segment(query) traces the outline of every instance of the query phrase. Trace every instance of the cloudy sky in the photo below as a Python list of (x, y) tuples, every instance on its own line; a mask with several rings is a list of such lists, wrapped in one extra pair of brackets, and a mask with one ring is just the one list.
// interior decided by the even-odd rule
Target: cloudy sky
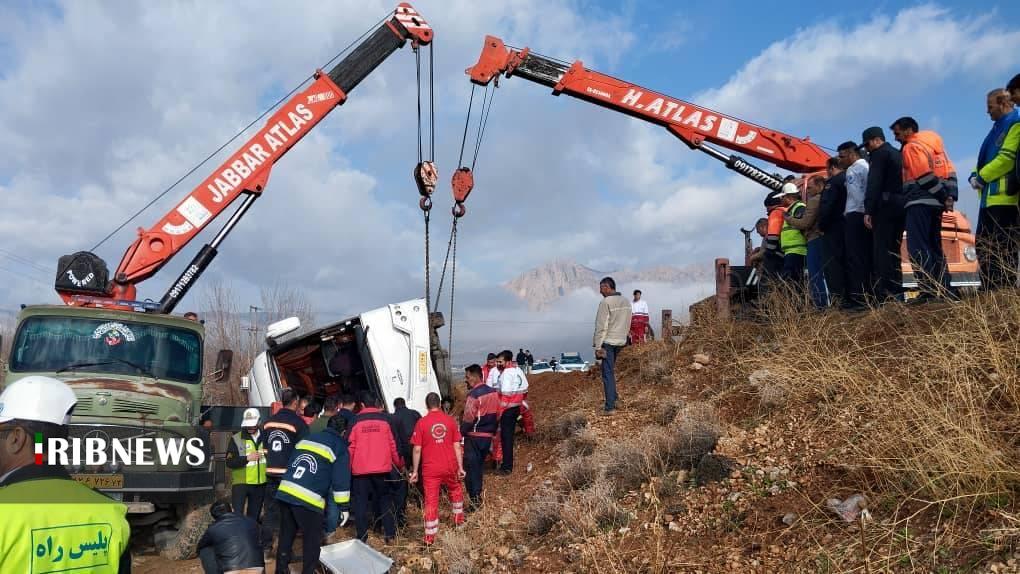
[[(77, 1), (0, 4), (0, 278), (0, 309), (15, 309), (19, 303), (56, 302), (51, 278), (58, 255), (89, 248), (394, 7), (389, 1), (136, 3)], [(908, 113), (942, 134), (959, 171), (967, 173), (990, 123), (984, 112), (984, 94), (1019, 71), (1020, 26), (1012, 23), (1007, 4), (857, 2), (841, 11), (820, 10), (818, 2), (787, 2), (781, 11), (766, 3), (591, 2), (560, 0), (485, 2), (419, 0), (414, 4), (435, 29), (437, 160), (441, 176), (433, 224), (433, 259), (441, 259), (449, 223), (449, 177), (455, 166), (471, 86), (462, 71), (475, 62), (486, 33), (564, 60), (581, 59), (591, 68), (834, 148), (870, 125), (882, 125)], [(536, 346), (545, 354), (568, 342), (585, 347), (595, 294), (578, 294), (550, 312), (531, 314), (498, 287), (518, 273), (554, 258), (572, 259), (597, 269), (709, 263), (716, 256), (741, 256), (740, 228), (759, 217), (762, 190), (687, 148), (662, 130), (514, 78), (503, 81), (496, 95), (459, 240), (457, 347), (471, 350), (556, 339)], [(229, 281), (247, 304), (257, 302), (258, 286), (278, 280), (300, 285), (308, 292), (322, 320), (421, 295), (423, 288), (422, 222), (411, 172), (416, 160), (414, 56), (407, 47), (390, 57), (277, 166), (263, 196), (227, 242), (207, 276)], [(149, 227), (215, 167), (221, 155), (97, 250), (113, 268), (139, 226)], [(140, 287), (140, 296), (158, 299), (194, 253), (220, 227), (215, 223), (177, 259)], [(707, 286), (678, 286), (649, 297), (655, 307), (683, 308), (707, 292)], [(968, 195), (961, 206), (975, 220), (976, 200)], [(183, 306), (197, 305), (198, 287)]]

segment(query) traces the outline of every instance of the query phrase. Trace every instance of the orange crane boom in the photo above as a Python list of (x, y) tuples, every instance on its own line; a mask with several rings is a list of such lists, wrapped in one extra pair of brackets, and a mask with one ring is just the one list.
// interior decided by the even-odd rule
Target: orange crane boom
[(736, 156), (724, 153), (714, 146), (721, 146), (768, 162), (787, 170), (799, 173), (811, 173), (825, 169), (829, 154), (806, 138), (799, 138), (773, 130), (682, 100), (670, 97), (628, 82), (585, 68), (581, 60), (570, 64), (533, 53), (528, 48), (518, 49), (508, 47), (497, 37), (487, 36), (478, 62), (466, 71), (473, 83), (485, 86), (502, 75), (521, 77), (551, 88), (554, 95), (564, 94), (662, 126), (690, 147), (704, 152), (727, 164), (729, 168), (773, 189), (779, 189), (782, 182), (774, 176)]
[[(127, 249), (111, 280), (106, 262), (93, 253), (84, 251), (59, 258), (55, 289), (67, 305), (72, 305), (170, 312), (214, 258), (218, 247), (264, 190), (273, 166), (330, 112), (345, 102), (350, 92), (388, 57), (410, 40), (415, 47), (428, 44), (433, 40), (433, 29), (410, 4), (402, 3), (384, 21), (328, 72), (317, 71), (311, 84), (282, 105), (264, 126), (148, 230), (139, 228), (137, 237)], [(242, 195), (244, 199), (211, 242), (203, 247), (158, 304), (142, 304), (135, 301), (137, 284), (152, 276), (183, 249), (187, 244)]]

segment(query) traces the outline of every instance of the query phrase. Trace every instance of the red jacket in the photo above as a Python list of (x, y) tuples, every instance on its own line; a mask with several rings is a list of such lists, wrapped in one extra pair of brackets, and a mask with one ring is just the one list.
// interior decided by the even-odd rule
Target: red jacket
[(353, 476), (389, 473), (392, 467), (403, 468), (403, 462), (398, 452), (396, 439), (389, 418), (377, 408), (366, 407), (360, 411), (348, 435), (351, 472)]

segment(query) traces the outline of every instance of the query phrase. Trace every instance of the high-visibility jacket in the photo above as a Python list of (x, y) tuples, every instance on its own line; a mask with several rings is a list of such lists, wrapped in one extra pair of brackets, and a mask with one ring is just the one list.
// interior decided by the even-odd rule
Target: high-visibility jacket
[(291, 410), (284, 408), (271, 416), (263, 426), (264, 440), (267, 450), (267, 465), (266, 472), (269, 477), (278, 479), (285, 474), (295, 445), (308, 434), (308, 426), (298, 414)]
[[(782, 252), (786, 255), (792, 254), (806, 256), (807, 252), (807, 242), (803, 232), (783, 220), (783, 223), (780, 234), (780, 245)], [(796, 217), (798, 210), (805, 210), (805, 204), (799, 200), (787, 209), (787, 212)]]
[[(264, 447), (261, 433), (254, 437), (243, 430), (232, 435), (232, 440), (227, 450), (226, 464), (231, 470), (232, 485), (260, 485), (267, 483), (266, 470), (266, 458), (264, 454)], [(263, 455), (256, 461), (247, 460), (247, 456), (251, 453), (259, 452), (263, 450)]]
[[(926, 130), (918, 132), (907, 137), (902, 149), (902, 175), (905, 206), (920, 205), (941, 206), (945, 200), (944, 196), (933, 194), (932, 189), (939, 189), (941, 193), (956, 198), (957, 192), (955, 183), (957, 177), (955, 169), (945, 150), (942, 138), (934, 131)], [(925, 176), (932, 174), (944, 184), (942, 188), (932, 188), (925, 181)], [(947, 185), (951, 180), (952, 186)]]
[(31, 574), (47, 572), (85, 572), (103, 574), (114, 574), (130, 567), (130, 556), (128, 549), (130, 534), (125, 505), (72, 480), (63, 468), (33, 465), (16, 471), (0, 487), (0, 515), (4, 524), (0, 528), (0, 570), (5, 574)]
[(970, 175), (979, 177), (984, 184), (980, 192), (980, 207), (1017, 206), (1020, 188), (1020, 180), (1016, 166), (1017, 155), (1020, 150), (1020, 110), (1015, 110), (997, 120), (983, 142), (979, 152), (977, 170)]
[(293, 456), (285, 474), (280, 483), (276, 496), (279, 501), (302, 506), (318, 512), (325, 512), (326, 497), (331, 495), (341, 511), (347, 511), (350, 504), (351, 469), (348, 454), (348, 443), (335, 429), (326, 428), (327, 430), (312, 434), (297, 443), (294, 449)]

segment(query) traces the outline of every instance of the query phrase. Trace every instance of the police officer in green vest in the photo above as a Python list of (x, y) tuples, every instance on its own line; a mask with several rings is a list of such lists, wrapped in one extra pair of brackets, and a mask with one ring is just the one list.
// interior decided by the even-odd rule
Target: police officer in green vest
[(250, 408), (244, 412), (241, 425), (242, 430), (232, 436), (226, 455), (226, 466), (231, 469), (232, 487), (232, 507), (237, 514), (245, 515), (253, 520), (258, 521), (262, 509), (267, 481), (265, 448), (259, 428), (260, 416), (258, 409)]
[(130, 573), (131, 564), (129, 546), (130, 530), (126, 517), (127, 507), (83, 484), (73, 481), (62, 466), (49, 466), (45, 458), (40, 465), (35, 453), (45, 453), (49, 439), (67, 439), (69, 418), (77, 400), (71, 388), (56, 379), (40, 376), (30, 376), (10, 384), (0, 396), (0, 537), (0, 569), (5, 574), (32, 574), (46, 572), (88, 572), (94, 574)]
[(801, 200), (800, 192), (795, 184), (789, 182), (782, 185), (782, 204), (786, 212), (780, 235), (780, 248), (783, 253), (783, 266), (782, 277), (795, 286), (799, 286), (803, 282), (805, 264), (807, 252), (807, 241), (802, 231), (790, 225), (787, 218), (797, 218), (802, 216), (806, 206)]

